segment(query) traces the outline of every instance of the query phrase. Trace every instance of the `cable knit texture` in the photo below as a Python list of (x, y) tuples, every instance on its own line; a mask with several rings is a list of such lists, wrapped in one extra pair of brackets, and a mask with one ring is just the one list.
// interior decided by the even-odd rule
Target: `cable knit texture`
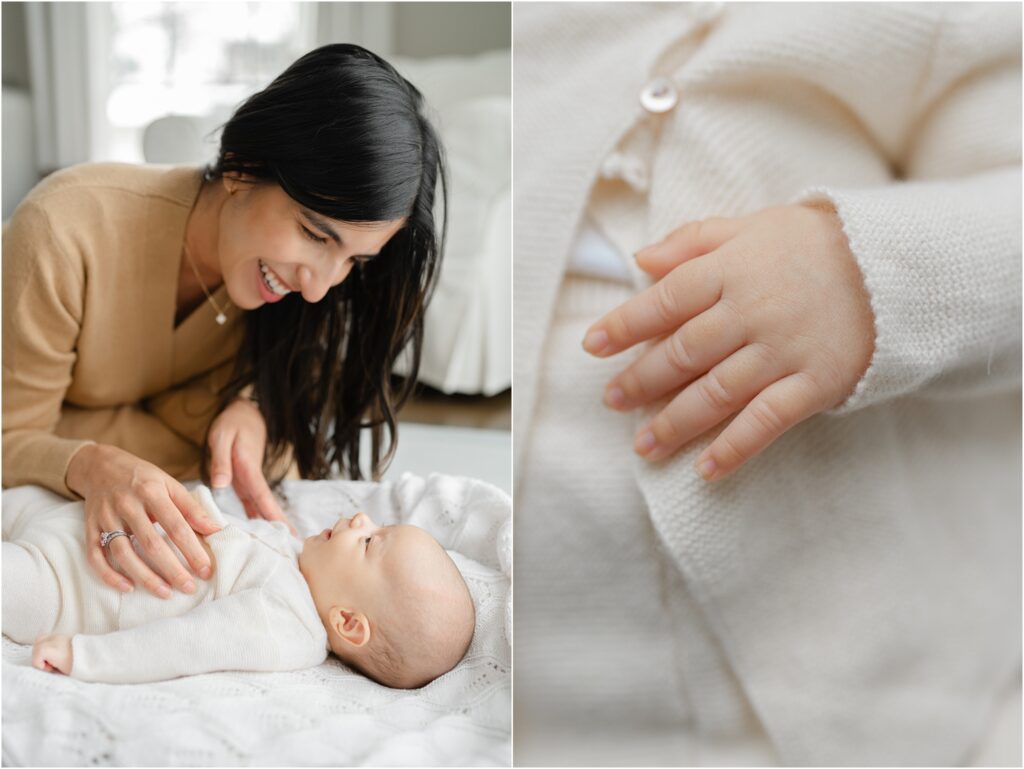
[[(730, 477), (708, 485), (691, 466), (723, 426), (712, 429), (657, 466), (635, 458), (633, 466), (652, 520), (784, 763), (800, 765), (953, 764), (965, 760), (983, 731), (998, 691), (1020, 667), (1021, 50), (1021, 9), (1017, 4), (697, 4), (524, 4), (515, 14), (515, 442), (519, 460), (528, 441), (545, 341), (570, 246), (604, 159), (637, 123), (654, 122), (659, 140), (651, 155), (643, 238), (622, 247), (635, 251), (690, 220), (747, 214), (774, 204), (832, 202), (865, 279), (875, 314), (877, 348), (867, 372), (845, 403), (796, 427)], [(644, 114), (637, 97), (655, 76), (670, 76), (679, 91), (678, 107), (660, 117)], [(586, 454), (590, 436), (578, 435), (570, 450)], [(598, 388), (578, 395), (602, 408)]]

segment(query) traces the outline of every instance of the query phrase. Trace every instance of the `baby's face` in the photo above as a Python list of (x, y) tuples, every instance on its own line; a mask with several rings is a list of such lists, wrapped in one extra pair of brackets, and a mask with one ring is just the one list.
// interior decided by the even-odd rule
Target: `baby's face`
[(357, 608), (372, 618), (383, 618), (396, 608), (395, 593), (410, 584), (430, 584), (437, 576), (441, 562), (437, 556), (444, 551), (431, 535), (418, 527), (407, 525), (379, 526), (364, 513), (359, 513), (351, 518), (340, 518), (334, 526), (306, 539), (300, 557), (300, 567), (318, 604), (324, 600)]
[(335, 526), (305, 540), (298, 562), (327, 631), (332, 650), (343, 659), (385, 685), (403, 688), (417, 688), (452, 669), (464, 655), (474, 634), (475, 614), (472, 597), (458, 568), (440, 544), (425, 530), (409, 525), (379, 526), (362, 512), (351, 518), (340, 518)]

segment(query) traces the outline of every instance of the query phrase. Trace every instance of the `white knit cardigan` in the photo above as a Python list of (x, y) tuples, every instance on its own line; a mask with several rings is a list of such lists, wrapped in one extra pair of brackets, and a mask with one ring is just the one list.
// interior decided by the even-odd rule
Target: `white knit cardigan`
[[(532, 416), (540, 356), (570, 246), (602, 160), (642, 115), (638, 94), (653, 76), (671, 76), (680, 91), (679, 105), (664, 117), (650, 180), (646, 246), (684, 222), (716, 215), (735, 216), (784, 202), (832, 201), (865, 277), (876, 319), (877, 349), (867, 372), (848, 401), (797, 426), (728, 479), (709, 484), (696, 477), (691, 464), (725, 424), (692, 441), (671, 460), (653, 466), (637, 458), (636, 473), (657, 530), (675, 560), (784, 762), (798, 765), (947, 764), (961, 762), (985, 726), (998, 690), (1019, 669), (1021, 650), (1021, 294), (1021, 9), (1019, 4), (533, 4), (517, 4), (514, 16), (514, 348), (515, 446), (522, 452)], [(602, 408), (598, 391), (579, 395)]]

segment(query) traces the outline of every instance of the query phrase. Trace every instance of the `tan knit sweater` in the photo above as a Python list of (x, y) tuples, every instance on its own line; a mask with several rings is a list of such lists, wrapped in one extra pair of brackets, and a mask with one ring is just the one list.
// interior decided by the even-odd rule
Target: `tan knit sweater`
[[(65, 472), (74, 453), (89, 442), (113, 444), (153, 463), (179, 479), (197, 478), (200, 445), (213, 414), (216, 389), (228, 378), (243, 333), (242, 312), (234, 308), (224, 326), (216, 325), (213, 307), (205, 301), (175, 328), (176, 298), (186, 220), (201, 188), (201, 169), (192, 167), (146, 166), (106, 163), (75, 166), (47, 177), (22, 201), (3, 234), (3, 487), (37, 483), (70, 498), (78, 497), (65, 485)], [(223, 307), (228, 298), (223, 284), (213, 297)]]

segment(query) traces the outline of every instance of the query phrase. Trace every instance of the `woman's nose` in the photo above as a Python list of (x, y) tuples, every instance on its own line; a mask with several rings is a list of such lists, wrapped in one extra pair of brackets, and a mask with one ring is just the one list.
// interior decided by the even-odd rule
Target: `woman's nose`
[(297, 273), (300, 284), (299, 288), (302, 295), (307, 302), (315, 303), (320, 301), (331, 287), (339, 284), (346, 278), (352, 267), (352, 260), (347, 260), (341, 265), (335, 265), (331, 267), (319, 270), (314, 270), (305, 265), (299, 267)]
[(304, 264), (297, 269), (298, 287), (305, 301), (313, 303), (319, 302), (322, 299), (329, 287), (329, 282), (320, 270), (314, 270)]

